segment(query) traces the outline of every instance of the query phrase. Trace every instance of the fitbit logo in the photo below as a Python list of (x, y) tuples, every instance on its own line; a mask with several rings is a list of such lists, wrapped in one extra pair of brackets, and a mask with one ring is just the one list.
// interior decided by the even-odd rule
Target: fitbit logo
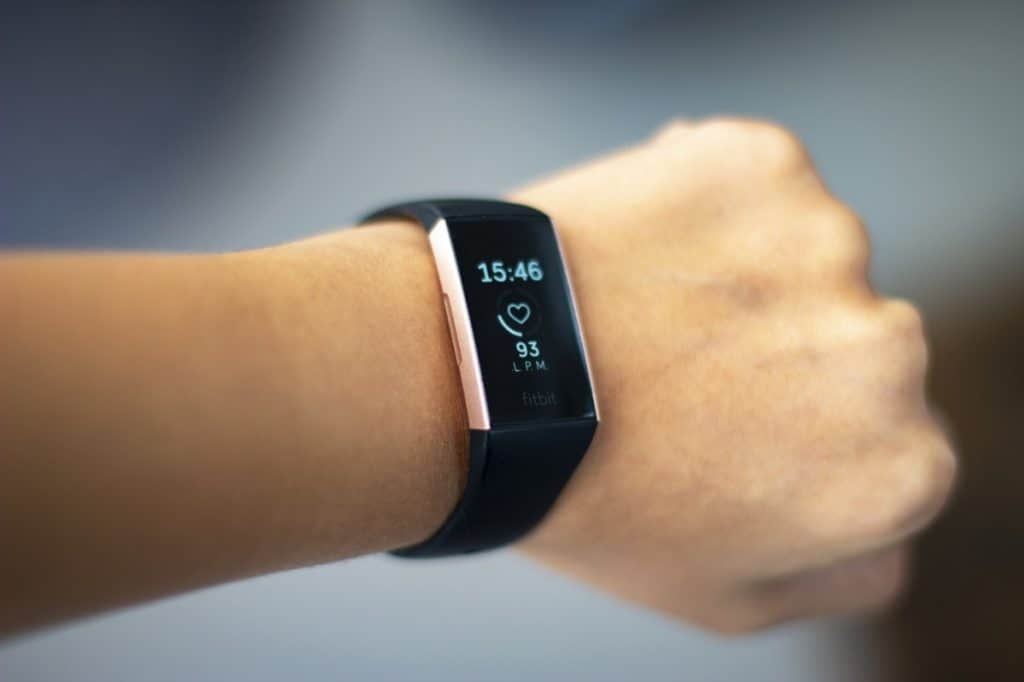
[(558, 404), (557, 398), (554, 392), (522, 392), (522, 400), (524, 405), (528, 407), (540, 407), (553, 406)]

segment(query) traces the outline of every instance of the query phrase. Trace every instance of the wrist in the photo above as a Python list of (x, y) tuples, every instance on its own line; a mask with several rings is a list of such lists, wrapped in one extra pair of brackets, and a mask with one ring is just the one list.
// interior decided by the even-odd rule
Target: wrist
[[(316, 504), (303, 512), (316, 524), (346, 535), (336, 540), (348, 555), (389, 550), (422, 541), (439, 527), (455, 505), (465, 484), (467, 434), (461, 390), (437, 277), (426, 235), (414, 226), (396, 222), (347, 230), (254, 253), (273, 328), (293, 369), (303, 407), (311, 412), (306, 437), (327, 464), (306, 471), (308, 488), (296, 505)], [(322, 537), (314, 537), (311, 552), (329, 551)], [(311, 560), (340, 558), (315, 556)]]

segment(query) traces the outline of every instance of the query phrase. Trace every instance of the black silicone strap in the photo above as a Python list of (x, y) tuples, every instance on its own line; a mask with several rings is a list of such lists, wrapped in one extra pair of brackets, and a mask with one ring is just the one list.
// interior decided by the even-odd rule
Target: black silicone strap
[(450, 516), (438, 531), (424, 543), (396, 551), (397, 555), (407, 557), (433, 557), (476, 552), (499, 547), (516, 541), (535, 527), (550, 509), (586, 452), (596, 427), (596, 420), (573, 420), (550, 425), (492, 429), (488, 431), (470, 430), (470, 463), (467, 484), (462, 497)]
[[(394, 552), (397, 556), (421, 558), (463, 554), (491, 549), (513, 542), (526, 534), (538, 524), (552, 506), (586, 452), (597, 426), (597, 419), (579, 419), (527, 425), (496, 427), (489, 430), (471, 430), (469, 434), (469, 469), (466, 487), (460, 500), (449, 517), (437, 532), (423, 543)], [(481, 200), (438, 199), (401, 204), (382, 209), (365, 217), (362, 222), (394, 217), (413, 218), (429, 230), (439, 218), (466, 217), (505, 217), (515, 215), (544, 216), (541, 212), (526, 206), (497, 201)]]
[(524, 205), (494, 200), (474, 199), (431, 199), (397, 204), (380, 209), (362, 218), (360, 222), (364, 223), (387, 218), (403, 217), (415, 220), (428, 230), (441, 218), (472, 217), (500, 217), (520, 215), (538, 217), (547, 217), (542, 212)]

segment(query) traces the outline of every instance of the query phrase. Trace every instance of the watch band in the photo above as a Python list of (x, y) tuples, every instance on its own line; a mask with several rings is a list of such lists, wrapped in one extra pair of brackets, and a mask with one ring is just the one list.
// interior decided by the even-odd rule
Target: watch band
[(495, 200), (479, 199), (429, 199), (395, 204), (380, 209), (362, 218), (359, 222), (366, 223), (388, 218), (406, 218), (414, 220), (429, 231), (438, 220), (463, 217), (514, 216), (520, 215), (547, 218), (541, 211), (525, 205)]
[(469, 472), (463, 496), (442, 527), (423, 543), (398, 550), (394, 554), (405, 557), (433, 557), (476, 552), (496, 548), (516, 541), (533, 529), (547, 513), (572, 475), (592, 439), (597, 424), (592, 420), (580, 420), (542, 427), (511, 427), (469, 431)]
[[(392, 552), (401, 557), (421, 558), (463, 554), (491, 549), (513, 542), (526, 534), (538, 524), (552, 506), (584, 455), (597, 427), (596, 403), (594, 417), (551, 420), (505, 425), (491, 425), (488, 429), (471, 428), (469, 432), (469, 471), (463, 495), (446, 521), (432, 536), (422, 543)], [(456, 218), (496, 219), (522, 216), (527, 218), (548, 220), (545, 214), (528, 206), (491, 200), (438, 199), (396, 204), (371, 213), (360, 221), (364, 223), (389, 218), (408, 218), (417, 221), (429, 231), (438, 221)]]

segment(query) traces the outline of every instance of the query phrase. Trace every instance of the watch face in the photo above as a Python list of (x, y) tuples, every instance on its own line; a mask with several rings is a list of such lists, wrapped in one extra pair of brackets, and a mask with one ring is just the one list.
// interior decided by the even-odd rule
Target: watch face
[(553, 228), (547, 219), (527, 217), (491, 219), (448, 219), (448, 227), (470, 319), (492, 426), (547, 420), (595, 417), (595, 409), (589, 377), (567, 279)]

